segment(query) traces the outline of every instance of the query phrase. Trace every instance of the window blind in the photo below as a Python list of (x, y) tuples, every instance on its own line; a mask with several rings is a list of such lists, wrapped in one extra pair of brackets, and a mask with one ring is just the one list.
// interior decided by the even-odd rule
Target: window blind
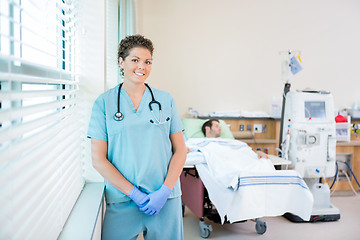
[(82, 174), (82, 137), (84, 129), (81, 123), (81, 111), (78, 107), (78, 100), (79, 82), (76, 73), (76, 0), (0, 0), (0, 207), (0, 239), (56, 239), (61, 231), (74, 204), (84, 185)]
[(118, 33), (119, 37), (119, 41), (129, 35), (137, 34), (136, 33), (136, 15), (135, 11), (136, 7), (136, 1), (134, 0), (119, 0), (119, 29)]
[(119, 27), (118, 29), (119, 23), (119, 4), (117, 1), (107, 0), (106, 3), (106, 13), (105, 18), (106, 22), (105, 26), (106, 26), (105, 32), (106, 36), (106, 55), (105, 61), (106, 71), (106, 90), (116, 86), (119, 82), (119, 77), (120, 73), (119, 68), (117, 56), (117, 51), (119, 42), (118, 35)]

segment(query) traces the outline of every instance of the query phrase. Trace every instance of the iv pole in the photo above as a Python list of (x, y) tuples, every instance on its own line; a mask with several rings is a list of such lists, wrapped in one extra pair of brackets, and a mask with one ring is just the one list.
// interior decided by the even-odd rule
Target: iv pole
[[(283, 157), (282, 149), (283, 137), (283, 132), (284, 116), (286, 99), (286, 95), (290, 90), (291, 85), (290, 82), (290, 71), (289, 71), (291, 67), (290, 61), (292, 54), (291, 50), (286, 51), (280, 52), (280, 54), (287, 54), (286, 58), (282, 64), (282, 76), (285, 81), (286, 81), (284, 86), (283, 95), (282, 107), (281, 116), (279, 145), (279, 148), (280, 150), (278, 154), (279, 157)], [(298, 51), (294, 51), (299, 53), (301, 53)]]

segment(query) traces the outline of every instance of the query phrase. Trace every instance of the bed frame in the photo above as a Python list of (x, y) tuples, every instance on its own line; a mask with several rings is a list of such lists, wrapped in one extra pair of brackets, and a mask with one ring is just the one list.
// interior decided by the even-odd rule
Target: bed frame
[[(204, 218), (206, 218), (215, 223), (221, 223), (221, 219), (215, 207), (212, 203), (208, 195), (208, 193), (195, 167), (193, 166), (185, 166), (182, 173), (180, 177), (182, 194), (183, 212), (183, 216), (185, 212), (185, 206), (189, 208), (199, 219), (200, 235), (203, 238), (208, 238), (212, 231), (212, 226), (205, 223)], [(252, 220), (256, 222), (255, 229), (258, 234), (265, 234), (267, 227), (267, 223), (263, 221), (259, 218)], [(224, 223), (228, 224), (230, 223), (225, 217), (225, 221)], [(246, 221), (239, 221), (244, 223)]]

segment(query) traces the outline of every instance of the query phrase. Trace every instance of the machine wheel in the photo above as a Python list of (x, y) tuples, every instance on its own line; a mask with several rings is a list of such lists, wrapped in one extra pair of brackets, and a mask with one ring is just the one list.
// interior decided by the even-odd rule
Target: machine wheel
[(256, 219), (256, 223), (255, 228), (257, 233), (260, 234), (264, 234), (266, 231), (267, 227), (267, 223), (263, 221), (260, 219)]
[(202, 220), (201, 219), (199, 223), (200, 231), (200, 236), (203, 238), (208, 238), (210, 235), (212, 231), (212, 226), (207, 224)]

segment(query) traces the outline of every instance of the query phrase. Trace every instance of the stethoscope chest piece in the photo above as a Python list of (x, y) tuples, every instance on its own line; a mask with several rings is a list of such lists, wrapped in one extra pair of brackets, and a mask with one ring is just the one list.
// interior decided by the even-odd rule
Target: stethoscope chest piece
[(116, 112), (114, 116), (114, 118), (116, 121), (120, 121), (123, 120), (124, 116), (121, 112)]

